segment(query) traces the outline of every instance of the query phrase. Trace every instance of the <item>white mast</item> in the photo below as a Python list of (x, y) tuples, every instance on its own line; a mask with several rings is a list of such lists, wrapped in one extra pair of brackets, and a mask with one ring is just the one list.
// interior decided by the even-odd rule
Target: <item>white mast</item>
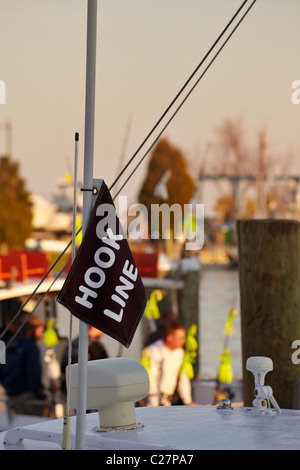
[[(93, 177), (94, 132), (95, 102), (96, 57), (97, 21), (97, 0), (88, 0), (87, 19), (87, 46), (86, 69), (86, 92), (85, 115), (85, 131), (84, 154), (84, 166), (83, 189), (85, 190), (83, 196), (83, 207), (82, 236), (85, 232), (88, 224), (92, 206), (92, 197)], [(76, 432), (76, 450), (84, 449), (85, 445), (86, 425), (86, 400), (87, 378), (88, 342), (88, 325), (80, 320), (79, 331), (78, 379), (77, 388), (78, 392), (77, 405)]]

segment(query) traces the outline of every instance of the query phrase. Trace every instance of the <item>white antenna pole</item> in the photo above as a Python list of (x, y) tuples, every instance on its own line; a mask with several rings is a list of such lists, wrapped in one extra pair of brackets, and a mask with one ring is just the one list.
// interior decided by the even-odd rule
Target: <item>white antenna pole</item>
[[(84, 165), (83, 188), (85, 190), (83, 196), (83, 207), (82, 236), (84, 236), (88, 223), (92, 207), (93, 167), (94, 139), (95, 94), (96, 62), (97, 13), (97, 0), (88, 0), (87, 23), (87, 47), (86, 70), (86, 92), (85, 117)], [(76, 434), (76, 450), (84, 449), (85, 445), (86, 427), (86, 400), (87, 378), (88, 342), (88, 325), (80, 320), (79, 330), (78, 378), (77, 389), (78, 390), (77, 403)]]

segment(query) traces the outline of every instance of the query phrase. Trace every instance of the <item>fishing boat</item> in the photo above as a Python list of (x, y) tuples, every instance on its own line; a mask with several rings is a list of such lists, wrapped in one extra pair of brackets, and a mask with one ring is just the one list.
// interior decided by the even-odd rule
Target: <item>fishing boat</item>
[[(223, 399), (215, 406), (137, 407), (136, 402), (148, 393), (149, 379), (142, 365), (136, 361), (126, 358), (115, 358), (87, 363), (87, 324), (80, 321), (79, 339), (81, 347), (78, 364), (71, 366), (70, 399), (77, 411), (76, 415), (52, 420), (44, 420), (24, 426), (17, 426), (0, 433), (0, 448), (10, 450), (16, 449), (47, 450), (71, 449), (82, 450), (105, 450), (97, 458), (108, 464), (132, 463), (136, 467), (141, 461), (153, 464), (192, 464), (197, 462), (196, 450), (245, 450), (300, 449), (300, 444), (297, 431), (300, 427), (300, 410), (280, 409), (270, 387), (264, 384), (268, 382), (268, 374), (273, 366), (271, 358), (259, 357), (250, 358), (247, 366), (249, 374), (253, 374), (254, 401), (251, 407), (235, 407), (228, 398)], [(97, 0), (88, 0), (87, 50), (86, 118), (85, 135), (85, 162), (83, 212), (83, 234), (87, 231), (91, 211), (92, 191), (94, 183), (92, 171), (95, 92), (95, 59)], [(135, 451), (130, 460), (122, 451)], [(85, 412), (91, 409), (99, 409), (90, 413)]]

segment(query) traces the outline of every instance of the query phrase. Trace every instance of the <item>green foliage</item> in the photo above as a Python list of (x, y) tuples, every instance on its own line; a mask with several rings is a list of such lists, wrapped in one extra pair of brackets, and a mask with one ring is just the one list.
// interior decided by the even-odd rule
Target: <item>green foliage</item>
[[(151, 204), (161, 204), (165, 203), (169, 206), (176, 204), (181, 205), (183, 215), (184, 204), (188, 204), (195, 194), (196, 188), (196, 184), (193, 178), (189, 175), (187, 162), (181, 150), (170, 144), (167, 139), (161, 139), (154, 148), (151, 154), (146, 176), (139, 193), (139, 202), (147, 207), (149, 219), (149, 228), (151, 225)], [(168, 170), (170, 175), (166, 183), (168, 194), (167, 200), (164, 200), (160, 197), (155, 195), (155, 188)]]
[(10, 249), (23, 248), (25, 240), (30, 236), (32, 228), (32, 213), (31, 204), (29, 200), (30, 195), (25, 186), (25, 181), (19, 176), (19, 164), (11, 161), (10, 157), (5, 156), (0, 158), (0, 241), (0, 245), (5, 245)]

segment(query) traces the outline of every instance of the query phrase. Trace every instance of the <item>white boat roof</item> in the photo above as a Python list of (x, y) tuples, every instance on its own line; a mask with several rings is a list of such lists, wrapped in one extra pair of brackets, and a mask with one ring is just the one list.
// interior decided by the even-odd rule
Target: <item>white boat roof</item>
[[(99, 416), (97, 412), (86, 414), (86, 450), (92, 449), (103, 450), (145, 450), (156, 452), (199, 450), (300, 450), (300, 410), (282, 410), (281, 414), (259, 414), (257, 410), (253, 408), (237, 407), (232, 409), (219, 410), (216, 406), (202, 406), (142, 407), (135, 408), (137, 428), (130, 428), (99, 431)], [(63, 418), (11, 429), (5, 432), (0, 433), (0, 448), (5, 449), (60, 450), (62, 441)], [(72, 448), (75, 448), (76, 416), (71, 421)]]

